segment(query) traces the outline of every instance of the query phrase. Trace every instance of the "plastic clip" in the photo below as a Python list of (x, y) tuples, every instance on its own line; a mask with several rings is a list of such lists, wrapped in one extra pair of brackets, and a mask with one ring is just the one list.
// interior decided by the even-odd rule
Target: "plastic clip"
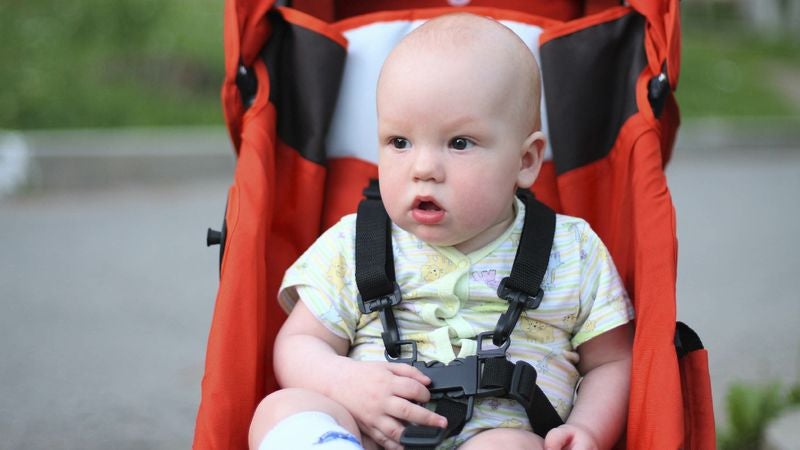
[(544, 292), (540, 287), (537, 293), (533, 296), (519, 290), (507, 287), (506, 284), (510, 278), (506, 277), (501, 281), (496, 294), (501, 298), (509, 301), (509, 308), (499, 319), (493, 335), (493, 341), (494, 345), (501, 347), (508, 339), (521, 314), (524, 309), (534, 309), (538, 308), (542, 300)]
[(360, 294), (357, 297), (358, 305), (362, 314), (368, 314), (398, 305), (402, 299), (401, 291), (397, 283), (394, 283), (394, 288), (393, 292), (385, 295), (382, 295), (372, 299), (364, 300)]

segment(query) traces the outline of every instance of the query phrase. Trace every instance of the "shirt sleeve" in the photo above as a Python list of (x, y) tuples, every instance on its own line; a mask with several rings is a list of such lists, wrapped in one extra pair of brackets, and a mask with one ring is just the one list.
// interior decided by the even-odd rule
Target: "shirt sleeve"
[(355, 221), (354, 216), (348, 216), (321, 235), (315, 242), (286, 272), (279, 290), (278, 302), (289, 313), (299, 299), (309, 310), (329, 331), (342, 338), (353, 342), (360, 313), (358, 309), (354, 276), (354, 235)]
[(583, 223), (581, 232), (580, 247), (582, 263), (580, 289), (580, 309), (572, 342), (573, 346), (577, 347), (589, 340), (628, 322), (634, 318), (634, 310), (622, 281), (607, 249), (587, 223)]

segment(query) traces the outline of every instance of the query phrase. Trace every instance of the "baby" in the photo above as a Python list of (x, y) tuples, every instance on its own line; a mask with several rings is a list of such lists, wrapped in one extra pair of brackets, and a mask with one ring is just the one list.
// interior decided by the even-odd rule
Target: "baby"
[[(476, 354), (476, 334), (492, 330), (508, 303), (496, 295), (498, 281), (509, 274), (521, 234), (525, 205), (514, 196), (517, 188), (530, 189), (541, 170), (545, 137), (539, 127), (540, 82), (538, 67), (530, 50), (511, 30), (491, 19), (467, 14), (453, 14), (430, 20), (403, 39), (384, 62), (377, 88), (380, 191), (392, 225), (395, 272), (404, 300), (394, 308), (402, 339), (416, 341), (420, 359), (446, 362)], [(407, 423), (445, 428), (447, 419), (422, 406), (430, 400), (430, 379), (412, 365), (386, 361), (377, 313), (361, 314), (357, 301), (358, 290), (353, 276), (355, 215), (350, 215), (326, 232), (286, 273), (279, 299), (291, 312), (275, 341), (274, 370), (282, 389), (265, 398), (256, 411), (250, 430), (251, 449), (338, 449), (371, 448), (400, 449), (399, 439)], [(526, 360), (538, 370), (537, 383), (566, 423), (547, 432), (545, 439), (533, 433), (524, 409), (513, 399), (479, 398), (472, 417), (459, 434), (444, 441), (441, 448), (566, 449), (610, 449), (620, 437), (626, 420), (632, 336), (632, 308), (607, 250), (583, 220), (558, 215), (541, 307), (523, 312), (511, 335), (507, 356), (511, 361)]]

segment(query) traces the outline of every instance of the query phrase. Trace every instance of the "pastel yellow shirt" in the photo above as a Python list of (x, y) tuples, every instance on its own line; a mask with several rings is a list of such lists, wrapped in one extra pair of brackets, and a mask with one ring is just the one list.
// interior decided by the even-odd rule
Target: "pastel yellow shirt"
[[(543, 281), (544, 296), (540, 308), (523, 312), (512, 334), (507, 356), (511, 361), (526, 360), (536, 368), (539, 385), (562, 417), (566, 419), (572, 407), (575, 387), (579, 377), (576, 348), (590, 339), (633, 319), (633, 309), (607, 249), (584, 220), (557, 214), (555, 235), (548, 268)], [(448, 362), (455, 358), (476, 354), (476, 334), (494, 329), (500, 314), (508, 308), (507, 302), (497, 297), (496, 290), (501, 280), (509, 275), (521, 234), (524, 217), (524, 204), (517, 199), (515, 222), (498, 239), (468, 256), (451, 247), (432, 247), (393, 224), (392, 235), (396, 277), (404, 299), (395, 309), (401, 339), (416, 340), (420, 360)], [(383, 330), (377, 313), (362, 315), (358, 309), (354, 267), (355, 215), (348, 215), (323, 234), (287, 272), (279, 292), (279, 301), (288, 312), (300, 297), (313, 314), (333, 333), (351, 342), (350, 357), (360, 360), (384, 360)], [(524, 411), (513, 399), (486, 399), (477, 400), (473, 417), (459, 436), (447, 441), (453, 447), (483, 429), (505, 427), (531, 429)]]

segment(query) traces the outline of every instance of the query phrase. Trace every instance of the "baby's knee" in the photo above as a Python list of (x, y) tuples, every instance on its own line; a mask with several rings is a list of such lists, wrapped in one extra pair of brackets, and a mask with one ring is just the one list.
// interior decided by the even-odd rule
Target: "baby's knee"
[(501, 448), (505, 450), (542, 450), (544, 442), (542, 438), (530, 431), (507, 428), (498, 428), (481, 432), (466, 441), (463, 445), (459, 447), (459, 450), (481, 450)]
[(313, 391), (297, 388), (288, 388), (274, 392), (263, 399), (257, 407), (252, 420), (249, 432), (249, 442), (250, 448), (257, 448), (267, 434), (271, 430), (281, 421), (297, 414), (308, 412), (318, 412), (328, 415), (337, 423), (356, 437), (360, 437), (359, 431), (356, 422), (346, 409), (337, 402), (323, 395)]

